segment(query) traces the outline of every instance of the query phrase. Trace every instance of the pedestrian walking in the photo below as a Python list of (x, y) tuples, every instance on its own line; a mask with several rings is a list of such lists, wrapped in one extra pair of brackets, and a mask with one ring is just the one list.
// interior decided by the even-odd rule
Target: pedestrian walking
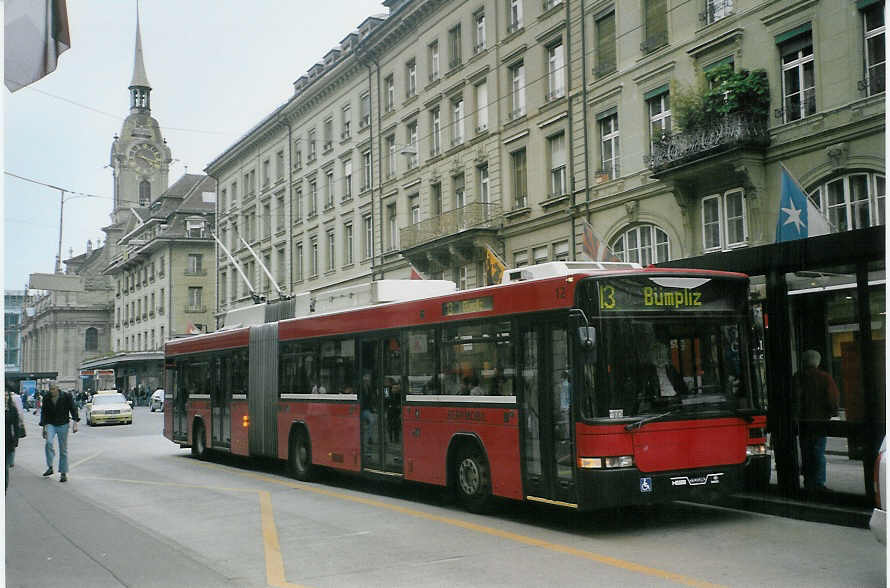
[[(16, 410), (18, 419), (15, 431), (17, 439), (25, 437), (24, 410), (22, 403), (21, 397), (15, 393), (13, 387), (7, 386), (7, 401), (11, 401)], [(7, 461), (10, 468), (14, 467), (16, 443), (14, 446), (7, 446)]]
[(67, 482), (68, 456), (67, 446), (69, 422), (69, 416), (73, 419), (72, 432), (76, 433), (79, 420), (78, 410), (72, 396), (68, 393), (62, 393), (54, 382), (50, 387), (49, 393), (43, 401), (40, 424), (43, 428), (43, 436), (45, 440), (45, 453), (47, 469), (42, 476), (51, 476), (54, 472), (53, 467), (55, 454), (54, 441), (58, 437), (59, 453), (59, 470), (61, 474), (60, 482)]
[(813, 492), (826, 492), (826, 462), (825, 453), (827, 438), (828, 423), (833, 416), (837, 416), (839, 407), (839, 392), (834, 380), (826, 371), (819, 369), (821, 356), (818, 351), (811, 349), (805, 351), (802, 356), (802, 368), (794, 375), (793, 388), (793, 400), (798, 419), (800, 450), (805, 490)]
[(13, 403), (11, 392), (7, 392), (6, 399), (5, 422), (5, 437), (6, 457), (5, 480), (5, 490), (8, 490), (9, 480), (9, 471), (11, 462), (14, 458), (14, 451), (18, 444), (18, 427), (20, 422), (18, 410)]

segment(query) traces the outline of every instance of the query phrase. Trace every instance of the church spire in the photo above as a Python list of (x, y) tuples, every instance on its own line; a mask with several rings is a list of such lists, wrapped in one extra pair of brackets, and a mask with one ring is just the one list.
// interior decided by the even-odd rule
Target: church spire
[(150, 112), (150, 101), (149, 99), (151, 87), (147, 79), (144, 66), (139, 17), (138, 0), (137, 2), (137, 21), (134, 65), (133, 76), (129, 86), (131, 97), (131, 111), (135, 110), (139, 111)]

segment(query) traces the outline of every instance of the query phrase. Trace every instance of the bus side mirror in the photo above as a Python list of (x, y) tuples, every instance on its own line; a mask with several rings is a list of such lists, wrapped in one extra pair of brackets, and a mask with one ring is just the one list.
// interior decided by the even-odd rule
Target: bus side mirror
[(596, 331), (595, 327), (584, 326), (586, 327), (579, 327), (578, 330), (579, 343), (584, 350), (589, 352), (594, 349), (596, 341)]

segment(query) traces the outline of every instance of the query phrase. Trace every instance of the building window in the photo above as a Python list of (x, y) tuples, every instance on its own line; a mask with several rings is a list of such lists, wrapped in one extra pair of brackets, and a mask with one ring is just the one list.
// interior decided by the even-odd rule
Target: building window
[(744, 193), (741, 189), (734, 189), (723, 193), (702, 198), (702, 242), (704, 251), (718, 251), (740, 246), (745, 244), (747, 240), (747, 226)]
[(271, 182), (271, 163), (269, 159), (265, 159), (262, 164), (262, 172), (263, 176), (262, 181), (264, 187), (269, 185)]
[(335, 268), (335, 233), (333, 229), (329, 229), (326, 233), (327, 247), (327, 271), (333, 271)]
[(362, 192), (369, 190), (371, 186), (371, 175), (372, 171), (371, 164), (371, 154), (370, 150), (367, 150), (362, 153)]
[(510, 92), (511, 100), (511, 108), (510, 119), (517, 119), (525, 114), (525, 90), (524, 63), (520, 62), (508, 68), (511, 82)]
[(638, 263), (644, 266), (670, 261), (670, 244), (667, 234), (661, 229), (654, 225), (639, 225), (631, 228), (618, 235), (612, 242), (610, 247), (613, 255), (623, 262)]
[(548, 55), (547, 68), (548, 87), (547, 96), (547, 100), (550, 101), (563, 97), (565, 92), (565, 83), (564, 85), (565, 74), (563, 44), (560, 42), (547, 48)]
[(372, 218), (369, 214), (362, 217), (363, 229), (363, 234), (362, 251), (363, 259), (370, 259), (373, 254), (373, 225)]
[(671, 131), (671, 115), (669, 93), (664, 92), (647, 100), (647, 104), (649, 120), (650, 140), (650, 152), (654, 143), (670, 135)]
[(452, 145), (457, 145), (462, 143), (464, 139), (463, 126), (464, 128), (464, 102), (462, 97), (452, 101)]
[(227, 190), (224, 188), (220, 190), (219, 211), (224, 213), (226, 211), (227, 199)]
[(436, 217), (442, 214), (443, 212), (442, 194), (441, 183), (437, 182), (432, 184), (431, 183), (430, 206), (431, 216)]
[(203, 312), (202, 307), (202, 297), (203, 289), (200, 287), (188, 287), (188, 303), (190, 310)]
[(475, 86), (476, 114), (476, 131), (481, 132), (488, 129), (488, 101), (487, 82), (483, 81)]
[(468, 287), (468, 266), (464, 265), (465, 266), (460, 266), (454, 269), (454, 281), (456, 284), (458, 290), (466, 290)]
[(360, 128), (363, 129), (369, 126), (371, 121), (371, 102), (369, 93), (363, 93), (360, 98)]
[[(219, 283), (219, 297), (221, 305), (226, 305), (228, 301), (227, 294), (228, 280), (228, 276), (226, 272), (220, 272)], [(152, 304), (154, 309), (154, 297)]]
[(645, 0), (645, 11), (644, 15), (645, 23), (645, 30), (644, 39), (641, 45), (641, 51), (644, 53), (649, 53), (667, 44), (668, 40), (667, 35), (667, 19), (666, 0)]
[(98, 351), (98, 330), (93, 327), (88, 327), (85, 332), (85, 345), (84, 347), (85, 351)]
[(343, 161), (343, 180), (344, 184), (343, 200), (349, 200), (352, 196), (352, 163), (351, 159)]
[(333, 208), (334, 204), (334, 173), (332, 168), (325, 173), (326, 180), (325, 191), (325, 208), (328, 209)]
[(440, 74), (439, 59), (439, 49), (438, 42), (435, 41), (428, 46), (428, 58), (429, 80), (433, 81), (438, 79)]
[(872, 4), (863, 10), (865, 62), (866, 78), (865, 82), (868, 95), (874, 95), (885, 91), (885, 36), (884, 1)]
[(310, 240), (310, 277), (314, 278), (318, 276), (319, 268), (319, 260), (318, 241), (317, 237), (312, 237)]
[(188, 254), (187, 259), (187, 274), (198, 275), (202, 273), (202, 254)]
[(474, 15), (474, 54), (478, 54), (485, 49), (486, 45), (485, 14), (481, 10)]
[(454, 210), (459, 210), (464, 208), (466, 204), (465, 183), (465, 178), (463, 174), (460, 174), (453, 176), (452, 181), (454, 192)]
[(569, 244), (568, 240), (564, 240), (552, 244), (553, 258), (554, 261), (569, 261)]
[(139, 186), (139, 205), (143, 207), (149, 206), (151, 201), (151, 187), (150, 183), (146, 180), (141, 180)]
[(811, 34), (807, 32), (792, 39), (780, 46), (782, 67), (783, 108), (784, 122), (789, 122), (813, 115), (816, 111), (815, 94), (815, 67), (814, 54)]
[(284, 220), (286, 215), (284, 193), (282, 192), (276, 195), (276, 205), (275, 224), (275, 228), (276, 232), (283, 230), (284, 226)]
[(296, 140), (294, 144), (293, 163), (293, 167), (297, 170), (301, 169), (302, 165), (302, 148), (300, 140)]
[(386, 156), (385, 166), (386, 172), (386, 177), (391, 178), (395, 176), (396, 172), (396, 148), (395, 135), (391, 134), (385, 138), (386, 150), (385, 152)]
[(295, 281), (302, 281), (303, 279), (304, 256), (303, 255), (303, 243), (297, 243), (295, 249), (294, 259), (295, 269)]
[(512, 33), (523, 27), (523, 0), (508, 0), (508, 33)]
[(478, 187), (479, 201), (483, 206), (483, 218), (488, 219), (490, 215), (489, 205), (490, 201), (490, 192), (488, 166), (489, 165), (485, 164), (477, 167), (478, 179)]
[(308, 162), (311, 162), (315, 160), (317, 155), (316, 132), (317, 130), (313, 129), (308, 132), (307, 141), (308, 150), (307, 159)]
[(410, 220), (410, 225), (417, 225), (420, 221), (420, 213), (419, 194), (411, 194), (408, 199), (408, 204)]
[(616, 71), (617, 64), (615, 26), (615, 13), (612, 11), (596, 19), (595, 26), (597, 56), (594, 74), (597, 76), (603, 76)]
[(384, 112), (391, 112), (394, 108), (395, 97), (394, 94), (394, 80), (393, 75), (389, 75), (384, 80)]
[(324, 121), (323, 126), (323, 137), (324, 143), (323, 148), (323, 152), (327, 153), (331, 151), (333, 147), (333, 119), (330, 117)]
[(418, 156), (417, 143), (418, 139), (417, 122), (413, 121), (406, 126), (407, 142), (407, 147), (406, 151), (407, 157), (407, 165), (408, 169), (415, 169), (418, 165)]
[(620, 164), (619, 133), (617, 112), (612, 112), (604, 115), (600, 115), (599, 122), (601, 141), (601, 169), (599, 174), (611, 180), (617, 178), (620, 173)]
[(277, 283), (281, 286), (287, 287), (286, 262), (285, 248), (280, 248), (276, 250), (277, 264)]
[(295, 190), (294, 197), (294, 208), (293, 213), (294, 217), (294, 221), (298, 221), (302, 218), (303, 200), (302, 190), (298, 188)]
[(550, 156), (551, 177), (550, 188), (551, 188), (550, 197), (556, 197), (566, 194), (566, 163), (565, 140), (565, 133), (560, 133), (549, 138), (548, 140)]
[(885, 176), (880, 174), (855, 173), (835, 178), (817, 187), (810, 192), (810, 197), (819, 210), (826, 216), (833, 232), (841, 232), (885, 224), (884, 202), (885, 196)]
[(276, 159), (275, 172), (277, 180), (282, 180), (284, 176), (284, 151), (282, 150), (276, 153)]
[(441, 151), (441, 127), (440, 108), (436, 107), (430, 111), (431, 127), (432, 130), (431, 135), (431, 145), (430, 156), (437, 156)]
[(528, 264), (528, 250), (521, 250), (513, 253), (514, 260), (513, 267), (517, 268), (529, 265)]
[(271, 234), (271, 203), (267, 202), (263, 204), (262, 211), (263, 234), (262, 235), (263, 238), (268, 238)]
[(706, 0), (705, 20), (707, 24), (712, 24), (732, 14), (733, 8), (733, 0)]
[(388, 251), (395, 251), (398, 247), (398, 235), (397, 212), (397, 208), (395, 204), (391, 204), (387, 206), (388, 232)]
[(345, 140), (351, 137), (351, 133), (350, 129), (351, 125), (351, 105), (346, 105), (342, 107), (341, 118), (341, 140)]
[(354, 260), (354, 234), (353, 225), (351, 222), (344, 225), (344, 265), (351, 265)]
[(527, 207), (528, 203), (526, 157), (526, 151), (524, 148), (511, 153), (513, 187), (514, 201), (514, 209), (519, 209)]
[(414, 59), (411, 59), (406, 66), (406, 98), (410, 98), (416, 95), (417, 84), (416, 83), (416, 63)]
[(542, 246), (534, 247), (532, 249), (532, 256), (533, 264), (535, 265), (547, 262), (549, 250), (547, 245)]
[(448, 31), (449, 41), (449, 69), (455, 68), (461, 64), (461, 28), (459, 24)]
[(312, 217), (316, 215), (318, 211), (318, 205), (317, 182), (313, 180), (309, 182), (309, 205), (308, 216)]

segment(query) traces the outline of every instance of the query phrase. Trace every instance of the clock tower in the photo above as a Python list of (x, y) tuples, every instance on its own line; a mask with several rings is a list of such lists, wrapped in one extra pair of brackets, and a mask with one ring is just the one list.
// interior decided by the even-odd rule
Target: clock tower
[(133, 75), (129, 85), (130, 101), (130, 111), (124, 122), (119, 136), (115, 136), (111, 149), (110, 164), (114, 173), (114, 205), (111, 218), (115, 225), (126, 221), (131, 207), (146, 207), (168, 188), (169, 165), (172, 159), (170, 150), (161, 134), (158, 122), (151, 116), (150, 105), (151, 87), (147, 79), (144, 66), (138, 10)]

